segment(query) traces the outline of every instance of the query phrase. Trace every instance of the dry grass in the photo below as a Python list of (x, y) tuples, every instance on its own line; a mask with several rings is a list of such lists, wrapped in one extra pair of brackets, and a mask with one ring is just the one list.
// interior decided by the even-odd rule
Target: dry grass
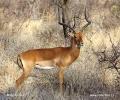
[[(92, 23), (90, 27), (84, 31), (84, 45), (81, 49), (81, 53), (78, 59), (68, 68), (64, 72), (63, 96), (58, 95), (59, 85), (57, 75), (57, 69), (49, 70), (40, 70), (36, 69), (32, 72), (23, 85), (26, 89), (27, 92), (25, 96), (20, 87), (19, 94), (16, 96), (14, 95), (15, 81), (21, 74), (21, 72), (18, 67), (16, 63), (16, 58), (18, 54), (24, 51), (31, 49), (42, 48), (46, 48), (60, 46), (65, 46), (65, 41), (62, 30), (62, 27), (59, 26), (56, 20), (56, 16), (53, 9), (50, 9), (50, 13), (44, 14), (39, 20), (35, 20), (31, 18), (27, 19), (28, 20), (19, 19), (15, 17), (10, 21), (6, 24), (4, 26), (0, 32), (0, 69), (1, 67), (0, 74), (0, 99), (14, 99), (18, 100), (25, 99), (32, 100), (30, 99), (38, 100), (36, 99), (45, 100), (85, 100), (96, 100), (101, 99), (108, 100), (118, 100), (120, 92), (119, 76), (115, 69), (108, 69), (108, 65), (109, 64), (105, 63), (101, 65), (98, 61), (98, 57), (94, 54), (93, 49), (96, 51), (102, 51), (105, 49), (111, 53), (112, 47), (111, 40), (110, 42), (109, 34), (115, 46), (120, 46), (120, 27), (106, 29), (102, 24), (103, 21), (101, 17), (105, 14), (99, 11), (100, 14), (97, 14), (91, 17)], [(2, 20), (3, 16), (1, 12), (1, 18)], [(97, 19), (98, 23), (94, 23)], [(2, 11), (3, 8), (0, 8), (0, 11)], [(66, 44), (69, 45), (69, 43)]]

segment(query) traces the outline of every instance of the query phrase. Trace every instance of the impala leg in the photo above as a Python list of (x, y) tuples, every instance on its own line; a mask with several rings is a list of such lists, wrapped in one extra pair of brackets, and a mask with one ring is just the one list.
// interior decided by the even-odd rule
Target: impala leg
[(58, 70), (58, 75), (60, 88), (60, 95), (62, 95), (62, 91), (63, 91), (62, 87), (63, 83), (63, 74), (64, 68), (60, 67)]
[(16, 89), (15, 91), (17, 94), (18, 88), (21, 84), (28, 76), (30, 72), (27, 72), (23, 71), (23, 73), (16, 81)]

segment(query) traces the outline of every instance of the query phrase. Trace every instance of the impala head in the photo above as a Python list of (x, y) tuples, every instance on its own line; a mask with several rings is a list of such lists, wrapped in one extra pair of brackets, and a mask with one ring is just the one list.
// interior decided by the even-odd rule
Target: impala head
[[(74, 39), (76, 43), (77, 48), (80, 49), (81, 46), (83, 46), (82, 33), (81, 33), (87, 26), (91, 24), (91, 22), (87, 19), (86, 8), (84, 9), (84, 13), (85, 19), (87, 23), (87, 24), (84, 25), (81, 29), (79, 33), (76, 33), (74, 29), (76, 25), (76, 21), (75, 18), (76, 18), (74, 15), (74, 22), (72, 23), (74, 23), (72, 27), (69, 23), (69, 25), (64, 23), (65, 22), (60, 22), (60, 16), (59, 12), (60, 14), (59, 8), (58, 6), (58, 12), (59, 16), (58, 17), (60, 26), (61, 25), (63, 25), (64, 34), (66, 34), (68, 33), (69, 37), (70, 35), (73, 39), (74, 37)], [(70, 32), (69, 33), (67, 31), (67, 27), (68, 28)], [(65, 20), (64, 16), (62, 16), (62, 20), (63, 18)], [(66, 37), (68, 35), (65, 36)], [(65, 32), (65, 30), (66, 30), (66, 31)]]
[(76, 45), (76, 46), (79, 50), (82, 45), (83, 47), (83, 44), (82, 33), (80, 32), (75, 34), (71, 32), (67, 34), (69, 34), (72, 38), (74, 38)]
[(80, 32), (75, 34), (75, 38), (77, 46), (77, 47), (79, 50), (82, 45), (83, 47), (83, 44), (82, 33)]

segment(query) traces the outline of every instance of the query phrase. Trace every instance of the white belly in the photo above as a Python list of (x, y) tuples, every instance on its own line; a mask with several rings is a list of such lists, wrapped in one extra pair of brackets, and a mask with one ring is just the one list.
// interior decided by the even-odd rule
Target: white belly
[(56, 67), (50, 66), (42, 66), (36, 65), (35, 68), (42, 69), (51, 69)]

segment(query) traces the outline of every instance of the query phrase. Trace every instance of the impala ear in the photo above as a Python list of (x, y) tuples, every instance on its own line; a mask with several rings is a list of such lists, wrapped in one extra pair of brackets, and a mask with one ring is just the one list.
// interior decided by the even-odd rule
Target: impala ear
[(74, 37), (74, 33), (70, 32), (67, 34), (72, 37)]

